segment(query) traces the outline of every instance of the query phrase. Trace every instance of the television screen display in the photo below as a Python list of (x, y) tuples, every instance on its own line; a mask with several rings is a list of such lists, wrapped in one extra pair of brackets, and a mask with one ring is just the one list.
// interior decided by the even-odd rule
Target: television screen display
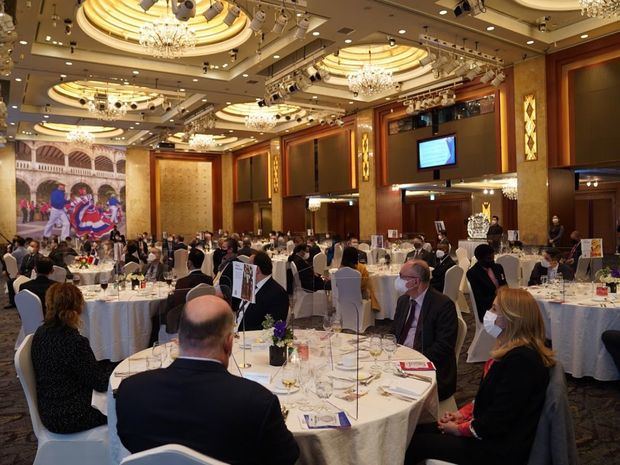
[(420, 169), (433, 168), (456, 165), (456, 158), (455, 135), (450, 135), (436, 138), (418, 141), (418, 166)]

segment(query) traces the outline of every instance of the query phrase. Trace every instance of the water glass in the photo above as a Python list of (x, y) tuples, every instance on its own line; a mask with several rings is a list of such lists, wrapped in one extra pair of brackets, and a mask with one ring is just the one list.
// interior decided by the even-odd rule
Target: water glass
[(387, 353), (388, 359), (383, 371), (389, 373), (394, 371), (392, 364), (392, 359), (393, 355), (397, 349), (397, 344), (396, 337), (392, 334), (385, 334), (382, 339), (382, 349)]
[(152, 356), (148, 356), (146, 360), (147, 371), (148, 370), (152, 370), (156, 369), (161, 368), (162, 362), (160, 358), (158, 357)]
[(332, 395), (333, 391), (333, 381), (329, 374), (328, 370), (321, 370), (315, 374), (315, 393), (321, 400), (325, 401), (323, 406), (319, 407), (319, 410), (325, 408), (326, 410), (330, 410), (324, 406), (327, 405), (326, 400)]
[(370, 368), (372, 372), (376, 373), (382, 371), (382, 367), (378, 364), (377, 359), (381, 354), (383, 350), (382, 345), (382, 340), (381, 336), (377, 335), (370, 336), (369, 345), (369, 351), (370, 355), (374, 358), (374, 364)]
[(333, 323), (332, 317), (330, 314), (326, 313), (323, 318), (323, 329), (327, 332), (331, 332), (332, 328), (332, 321)]

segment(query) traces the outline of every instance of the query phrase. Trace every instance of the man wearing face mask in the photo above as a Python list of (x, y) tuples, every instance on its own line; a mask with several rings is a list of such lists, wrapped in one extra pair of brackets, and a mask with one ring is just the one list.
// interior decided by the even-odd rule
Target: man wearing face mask
[(560, 224), (559, 218), (556, 214), (552, 218), (552, 223), (549, 229), (548, 234), (548, 241), (551, 247), (555, 247), (559, 246), (564, 233), (564, 226)]
[(499, 250), (503, 233), (503, 227), (499, 224), (499, 220), (498, 216), (494, 215), (491, 220), (491, 224), (489, 227), (487, 234), (487, 239), (489, 243), (496, 251)]
[(430, 269), (427, 263), (421, 260), (412, 260), (402, 265), (400, 273), (395, 282), (395, 288), (401, 295), (398, 300), (393, 324), (390, 332), (396, 336), (398, 343), (422, 352), (436, 366), (439, 401), (449, 398), (456, 391), (456, 365), (455, 348), (458, 330), (457, 313), (454, 303), (446, 296), (430, 286)]
[(500, 264), (495, 263), (494, 258), (494, 250), (489, 244), (481, 244), (475, 248), (474, 254), (477, 260), (476, 264), (469, 269), (466, 275), (473, 292), (478, 314), (478, 319), (482, 322), (485, 311), (490, 308), (495, 297), (498, 288), (507, 285), (503, 268)]
[(351, 236), (349, 240), (349, 246), (354, 248), (357, 249), (358, 253), (358, 262), (364, 264), (368, 264), (368, 259), (367, 254), (364, 250), (359, 250), (359, 240), (356, 236)]
[(560, 262), (561, 252), (553, 247), (544, 251), (542, 260), (535, 265), (533, 269), (528, 282), (528, 286), (541, 285), (541, 276), (547, 276), (548, 280), (551, 281), (555, 280), (560, 273), (566, 280), (574, 280), (574, 272), (569, 266)]
[(295, 247), (290, 261), (295, 264), (298, 272), (302, 288), (307, 291), (312, 292), (328, 288), (328, 282), (324, 281), (322, 277), (314, 273), (312, 265), (309, 261), (309, 255), (308, 246), (305, 244), (300, 244)]
[(445, 275), (448, 270), (456, 264), (450, 256), (448, 252), (448, 245), (440, 243), (437, 247), (435, 254), (436, 258), (435, 266), (432, 273), (431, 286), (439, 292), (443, 292), (445, 281)]
[(27, 249), (28, 253), (23, 259), (21, 266), (19, 270), (19, 274), (25, 276), (30, 277), (32, 272), (35, 269), (37, 261), (43, 256), (39, 252), (39, 242), (35, 240), (32, 240), (29, 245)]
[(145, 277), (147, 281), (164, 281), (164, 267), (161, 261), (161, 253), (158, 248), (152, 247), (149, 251), (147, 258), (147, 267), (145, 273)]
[(422, 260), (426, 262), (430, 266), (435, 267), (435, 261), (432, 253), (428, 251), (423, 248), (424, 241), (421, 236), (416, 236), (413, 240), (414, 249), (406, 255), (406, 261), (415, 260)]

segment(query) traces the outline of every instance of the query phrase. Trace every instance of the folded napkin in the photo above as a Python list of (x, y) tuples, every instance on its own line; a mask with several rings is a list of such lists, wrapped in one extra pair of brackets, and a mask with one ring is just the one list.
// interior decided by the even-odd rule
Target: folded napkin
[(382, 386), (382, 389), (389, 393), (412, 399), (417, 399), (432, 385), (429, 383), (411, 378), (394, 379), (388, 384)]

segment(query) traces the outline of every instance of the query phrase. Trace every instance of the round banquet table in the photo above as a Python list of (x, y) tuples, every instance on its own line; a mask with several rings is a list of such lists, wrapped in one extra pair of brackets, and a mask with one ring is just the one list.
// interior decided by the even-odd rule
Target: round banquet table
[(100, 265), (92, 265), (88, 268), (84, 269), (80, 269), (79, 266), (73, 265), (69, 265), (68, 268), (71, 273), (80, 277), (80, 285), (90, 285), (99, 284), (101, 276), (103, 276), (109, 279), (113, 270), (113, 264), (102, 264)]
[(85, 307), (81, 316), (83, 324), (80, 330), (81, 334), (88, 338), (92, 349), (97, 360), (108, 359), (112, 361), (121, 361), (132, 354), (149, 346), (149, 340), (152, 326), (151, 317), (157, 314), (160, 306), (165, 304), (168, 293), (168, 286), (164, 283), (158, 283), (153, 287), (141, 290), (131, 291), (129, 283), (126, 289), (119, 292), (110, 283), (105, 295), (99, 286), (81, 286), (85, 301)]
[[(405, 250), (401, 249), (397, 250), (393, 249), (388, 249), (387, 252), (390, 256), (392, 264), (398, 265), (402, 265), (405, 261), (407, 254), (413, 249)], [(378, 265), (374, 259), (375, 255), (374, 251), (377, 249), (372, 249), (367, 253), (368, 257), (368, 265)]]
[[(374, 380), (367, 386), (360, 386), (360, 392), (368, 392), (359, 399), (359, 418), (355, 419), (355, 401), (347, 401), (337, 397), (342, 391), (336, 389), (328, 401), (334, 411), (345, 411), (351, 423), (351, 428), (339, 429), (309, 429), (302, 425), (300, 415), (305, 413), (294, 407), (290, 408), (286, 423), (298, 442), (301, 454), (298, 465), (391, 465), (403, 463), (405, 451), (421, 416), (430, 421), (436, 418), (438, 405), (435, 371), (423, 371), (423, 375), (430, 377), (430, 382), (399, 378), (384, 372), (379, 379)], [(93, 393), (93, 406), (108, 415), (108, 425), (112, 463), (117, 464), (129, 453), (122, 445), (116, 431), (116, 411), (113, 393), (118, 387), (123, 377), (146, 370), (146, 358), (150, 353), (150, 348), (135, 355), (119, 364), (111, 376), (107, 394)], [(355, 347), (353, 335), (340, 334), (335, 336), (340, 344), (331, 343), (333, 359), (328, 356), (330, 345), (323, 332), (298, 330), (295, 335), (310, 339), (310, 363), (331, 370), (331, 360), (337, 366), (339, 361)], [(269, 389), (281, 382), (281, 367), (273, 367), (268, 364), (268, 349), (266, 345), (246, 351), (246, 359), (253, 367), (240, 371), (234, 360), (239, 362), (242, 357), (239, 340), (236, 340), (228, 371), (237, 377), (243, 374), (269, 374), (271, 382), (265, 386)], [(413, 400), (406, 400), (399, 397), (382, 395), (380, 389), (382, 385), (404, 386), (410, 389), (417, 389), (420, 394)], [(393, 361), (428, 361), (420, 353), (400, 345), (393, 357)], [(292, 394), (277, 394), (281, 403), (286, 406), (290, 401), (295, 402), (303, 396), (300, 391)], [(361, 350), (360, 370), (366, 372), (372, 363), (366, 351)], [(263, 332), (255, 331), (246, 334), (246, 345), (255, 340)], [(331, 374), (337, 377), (350, 377), (352, 372), (336, 369)], [(171, 361), (168, 354), (164, 366), (170, 365)], [(311, 395), (312, 402), (319, 402), (315, 395)], [(387, 361), (384, 353), (378, 361)], [(363, 341), (359, 346), (364, 349)], [(205, 392), (208, 396), (208, 386)]]
[(539, 304), (545, 324), (547, 338), (551, 339), (555, 351), (566, 372), (577, 378), (589, 376), (602, 381), (619, 380), (620, 375), (611, 357), (601, 341), (601, 336), (604, 331), (611, 329), (620, 330), (620, 295), (611, 294), (607, 297), (595, 296), (594, 284), (590, 283), (566, 283), (565, 296), (563, 303), (560, 289), (554, 285), (546, 289), (540, 286), (534, 286), (527, 288)]
[(529, 254), (499, 254), (495, 256), (496, 261), (500, 257), (504, 255), (511, 255), (517, 257), (519, 260), (520, 267), (519, 271), (522, 285), (527, 285), (532, 272), (536, 264), (543, 258), (539, 255)]

